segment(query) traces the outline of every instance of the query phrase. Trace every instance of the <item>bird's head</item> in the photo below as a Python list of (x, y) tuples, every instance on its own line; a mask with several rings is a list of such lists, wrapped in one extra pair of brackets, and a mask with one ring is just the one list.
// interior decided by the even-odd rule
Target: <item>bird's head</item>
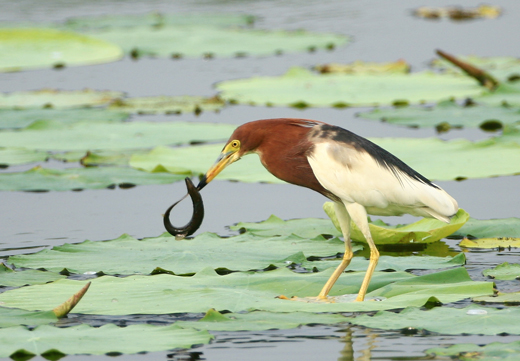
[(206, 186), (210, 182), (224, 169), (229, 165), (240, 159), (244, 152), (243, 148), (241, 148), (241, 141), (238, 139), (236, 139), (232, 136), (230, 140), (227, 142), (216, 161), (213, 165), (206, 173), (202, 178), (198, 184), (197, 189), (200, 190)]

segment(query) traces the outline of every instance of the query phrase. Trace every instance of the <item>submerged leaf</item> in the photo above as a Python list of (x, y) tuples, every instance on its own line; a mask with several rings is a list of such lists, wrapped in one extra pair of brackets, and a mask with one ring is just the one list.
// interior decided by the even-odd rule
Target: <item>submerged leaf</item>
[[(285, 269), (253, 273), (237, 272), (222, 276), (217, 275), (213, 269), (205, 269), (190, 277), (185, 277), (162, 274), (151, 276), (134, 275), (122, 278), (118, 277), (104, 276), (92, 280), (92, 286), (97, 292), (88, 292), (75, 309), (78, 313), (115, 315), (126, 314), (155, 314), (189, 312), (204, 312), (211, 308), (236, 312), (248, 310), (263, 310), (277, 312), (352, 312), (402, 308), (409, 306), (422, 306), (433, 298), (442, 302), (454, 302), (465, 298), (492, 294), (493, 282), (473, 282), (464, 268), (455, 269), (422, 276), (414, 276), (404, 272), (375, 272), (370, 284), (367, 297), (384, 297), (382, 301), (320, 303), (312, 303), (292, 301), (274, 298), (279, 295), (304, 297), (317, 295), (334, 270), (330, 269), (316, 273), (295, 273)], [(40, 309), (60, 302), (63, 298), (77, 290), (85, 282), (65, 279), (41, 286), (30, 286), (8, 291), (0, 294), (0, 301), (7, 306), (15, 305), (27, 310)], [(330, 295), (352, 294), (358, 292), (365, 272), (343, 274), (332, 290)], [(47, 297), (39, 297), (43, 291)], [(153, 302), (141, 302), (145, 299)]]
[(501, 309), (496, 309), (472, 305), (461, 309), (445, 307), (436, 307), (430, 310), (424, 311), (417, 308), (408, 308), (398, 313), (385, 311), (381, 311), (373, 316), (361, 315), (349, 321), (354, 324), (372, 328), (397, 330), (412, 327), (410, 328), (425, 329), (432, 332), (451, 335), (460, 334), (475, 334), (494, 335), (503, 333), (514, 334), (520, 334), (520, 324), (510, 321), (520, 317), (520, 310), (515, 308)]
[(124, 53), (118, 46), (100, 39), (67, 31), (62, 31), (54, 29), (36, 28), (2, 28), (0, 32), (0, 71), (16, 71), (25, 69), (97, 64), (111, 62), (121, 59)]
[(214, 337), (206, 331), (197, 331), (193, 329), (181, 328), (175, 325), (165, 326), (155, 326), (146, 324), (130, 325), (126, 327), (119, 327), (113, 324), (107, 324), (100, 327), (93, 327), (82, 323), (82, 325), (63, 328), (44, 325), (31, 330), (22, 326), (0, 329), (0, 357), (8, 357), (19, 350), (35, 355), (40, 355), (50, 350), (57, 350), (67, 355), (86, 354), (101, 355), (113, 352), (128, 354), (157, 351), (164, 351), (176, 348), (190, 348), (194, 345), (207, 343)]
[[(425, 218), (411, 224), (396, 228), (392, 227), (385, 227), (371, 223), (369, 223), (370, 232), (376, 244), (400, 244), (423, 243), (431, 243), (439, 240), (451, 234), (461, 227), (469, 218), (469, 214), (460, 208), (456, 215), (453, 216), (449, 224), (443, 222), (432, 218)], [(334, 206), (332, 202), (326, 202), (323, 207), (326, 213), (327, 213), (338, 230), (341, 229), (334, 210)], [(351, 239), (360, 242), (366, 243), (365, 238), (355, 223), (351, 220)]]
[(42, 89), (33, 91), (22, 91), (10, 93), (0, 93), (0, 108), (5, 109), (45, 108), (76, 108), (92, 106), (106, 105), (114, 100), (123, 96), (124, 93), (112, 91), (98, 91), (87, 89), (76, 91), (71, 91), (51, 89)]
[(38, 166), (27, 171), (23, 172), (0, 173), (0, 191), (62, 191), (88, 189), (100, 189), (119, 185), (122, 188), (127, 188), (135, 185), (158, 184), (165, 184), (184, 179), (184, 176), (166, 173), (148, 173), (129, 168), (104, 167), (82, 168), (71, 168), (59, 170), (44, 168)]
[(452, 97), (456, 98), (476, 96), (482, 93), (482, 88), (471, 79), (467, 79), (459, 76), (441, 75), (430, 73), (398, 74), (364, 74), (356, 75), (332, 73), (319, 75), (300, 69), (292, 69), (284, 75), (276, 77), (258, 77), (246, 79), (232, 80), (222, 82), (217, 85), (220, 95), (223, 99), (244, 104), (268, 104), (278, 106), (285, 106), (304, 102), (307, 106), (324, 107), (340, 104), (347, 106), (388, 105), (403, 102), (407, 103), (434, 102)]
[(6, 147), (24, 147), (28, 149), (51, 150), (94, 150), (98, 149), (111, 150), (145, 148), (161, 145), (174, 145), (205, 141), (226, 139), (235, 127), (225, 124), (181, 122), (162, 122), (158, 123), (146, 122), (106, 123), (97, 123), (83, 122), (66, 125), (49, 121), (40, 121), (21, 131), (8, 131), (0, 132), (0, 144)]

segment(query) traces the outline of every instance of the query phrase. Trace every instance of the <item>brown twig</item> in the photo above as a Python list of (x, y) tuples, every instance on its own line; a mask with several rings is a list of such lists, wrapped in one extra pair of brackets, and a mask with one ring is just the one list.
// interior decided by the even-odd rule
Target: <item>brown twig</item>
[(441, 57), (448, 61), (459, 68), (467, 74), (477, 80), (479, 84), (487, 88), (492, 91), (496, 89), (499, 84), (497, 80), (488, 73), (483, 70), (476, 67), (466, 62), (462, 61), (458, 59), (452, 55), (446, 53), (441, 50), (436, 50), (436, 53)]

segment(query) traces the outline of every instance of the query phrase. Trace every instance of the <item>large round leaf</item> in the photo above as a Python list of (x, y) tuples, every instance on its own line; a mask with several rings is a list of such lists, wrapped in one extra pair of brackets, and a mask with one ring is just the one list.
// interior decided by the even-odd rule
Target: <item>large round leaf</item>
[(84, 65), (110, 62), (120, 59), (124, 54), (118, 46), (103, 40), (71, 32), (52, 29), (32, 28), (5, 28), (0, 30), (0, 71), (15, 71), (28, 68), (57, 67), (76, 65)]
[(0, 148), (0, 167), (29, 163), (44, 161), (51, 155), (46, 152), (44, 152), (22, 148)]
[(221, 97), (228, 101), (249, 104), (284, 106), (354, 106), (381, 105), (405, 102), (409, 103), (432, 102), (453, 97), (457, 98), (480, 95), (483, 89), (472, 79), (456, 76), (427, 73), (401, 74), (361, 74), (357, 75), (341, 74), (324, 74), (318, 75), (301, 68), (294, 68), (284, 75), (276, 77), (258, 77), (246, 79), (232, 80), (222, 82), (217, 85)]
[(109, 91), (99, 91), (87, 89), (76, 91), (71, 91), (51, 89), (43, 89), (34, 91), (22, 91), (10, 93), (0, 93), (0, 108), (9, 109), (34, 108), (73, 108), (93, 106), (105, 105), (123, 96), (123, 92)]

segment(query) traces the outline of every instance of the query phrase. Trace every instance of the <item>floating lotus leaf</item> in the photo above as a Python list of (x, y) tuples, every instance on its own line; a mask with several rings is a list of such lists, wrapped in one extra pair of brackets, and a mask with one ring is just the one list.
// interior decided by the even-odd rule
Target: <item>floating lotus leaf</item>
[(233, 126), (221, 124), (184, 122), (137, 122), (115, 123), (97, 123), (83, 122), (71, 124), (63, 124), (50, 121), (39, 121), (21, 131), (8, 131), (0, 132), (0, 144), (6, 147), (24, 147), (28, 149), (51, 150), (94, 150), (98, 149), (111, 150), (120, 150), (142, 148), (148, 148), (159, 145), (174, 145), (205, 141), (226, 139), (233, 130)]
[(358, 115), (363, 118), (378, 120), (394, 124), (415, 127), (435, 127), (447, 123), (451, 127), (480, 127), (484, 129), (490, 126), (494, 126), (496, 131), (504, 126), (502, 125), (520, 122), (520, 110), (502, 106), (473, 106), (465, 107), (451, 101), (439, 102), (436, 106), (420, 106), (400, 107), (389, 109), (376, 109)]
[(201, 330), (220, 331), (256, 331), (276, 329), (285, 329), (296, 328), (302, 325), (309, 324), (332, 324), (350, 321), (349, 319), (339, 314), (316, 314), (303, 312), (281, 313), (264, 312), (260, 311), (242, 314), (243, 313), (234, 313), (222, 314), (211, 308), (203, 318), (196, 322), (190, 321), (178, 321), (174, 324), (183, 327), (192, 328)]
[(444, 348), (431, 348), (425, 351), (426, 354), (444, 357), (451, 357), (451, 359), (482, 361), (492, 360), (509, 361), (514, 361), (518, 359), (518, 355), (520, 352), (520, 341), (508, 343), (494, 342), (486, 345), (466, 344), (458, 344)]
[(498, 265), (492, 269), (487, 269), (483, 271), (483, 275), (490, 277), (494, 279), (503, 280), (512, 280), (520, 278), (520, 264), (511, 264), (507, 262)]
[(66, 278), (66, 276), (51, 272), (47, 272), (39, 270), (35, 270), (15, 271), (7, 267), (3, 264), (0, 264), (0, 287), (17, 287), (25, 285), (34, 284), (42, 284), (64, 278)]
[(478, 103), (497, 106), (501, 105), (505, 105), (511, 107), (520, 107), (520, 84), (516, 83), (512, 84), (507, 84), (501, 83), (495, 91), (483, 93), (481, 96), (475, 97), (474, 96), (473, 100)]
[(463, 237), (470, 236), (474, 238), (509, 237), (515, 237), (520, 238), (520, 219), (512, 217), (513, 218), (482, 220), (471, 218), (457, 231), (452, 235)]
[[(456, 58), (479, 68), (489, 73), (494, 77), (498, 79), (502, 82), (506, 82), (509, 79), (513, 80), (512, 76), (520, 75), (520, 59), (513, 57), (481, 57), (472, 55), (468, 56), (462, 56), (456, 56)], [(445, 59), (438, 58), (432, 61), (433, 66), (453, 73), (464, 74), (461, 69)]]
[[(373, 138), (372, 141), (394, 154), (426, 177), (433, 180), (448, 180), (472, 178), (479, 178), (520, 173), (520, 144), (500, 140), (495, 138), (479, 142), (471, 142), (463, 139), (448, 141), (443, 141), (437, 138), (416, 139), (412, 138)], [(163, 147), (155, 148), (147, 154), (136, 155), (131, 158), (130, 165), (136, 168), (151, 172), (155, 171), (188, 174), (204, 174), (213, 163), (222, 149), (224, 144), (217, 144), (175, 149)], [(251, 155), (244, 157), (238, 162), (225, 169), (217, 178), (247, 182), (285, 183), (269, 173), (261, 164), (257, 156)]]
[[(463, 267), (422, 276), (415, 276), (402, 272), (375, 272), (370, 285), (367, 297), (384, 297), (382, 301), (319, 303), (311, 303), (285, 300), (274, 298), (281, 294), (300, 297), (317, 295), (334, 270), (332, 268), (316, 273), (297, 273), (283, 268), (265, 272), (237, 272), (222, 276), (217, 275), (213, 269), (205, 269), (190, 277), (185, 277), (162, 274), (151, 276), (136, 275), (123, 278), (108, 276), (92, 279), (92, 288), (97, 292), (88, 292), (74, 310), (79, 313), (115, 315), (130, 314), (155, 314), (189, 312), (204, 312), (211, 308), (236, 312), (248, 310), (259, 310), (279, 312), (352, 312), (402, 308), (410, 306), (420, 307), (430, 301), (453, 302), (466, 298), (493, 294), (493, 282), (473, 282)], [(14, 306), (29, 310), (44, 309), (49, 305), (55, 305), (79, 288), (85, 282), (65, 279), (44, 285), (30, 286), (4, 292), (0, 296), (0, 301), (6, 306)], [(331, 295), (353, 294), (358, 292), (365, 272), (343, 274), (331, 291)], [(44, 293), (47, 297), (40, 297)]]
[(490, 238), (470, 239), (464, 238), (459, 244), (460, 247), (471, 248), (492, 249), (493, 248), (512, 248), (510, 247), (516, 248), (520, 247), (520, 238), (504, 237), (499, 237), (497, 238)]
[(88, 34), (121, 46), (125, 52), (129, 53), (134, 57), (147, 55), (151, 56), (198, 57), (260, 55), (274, 55), (281, 52), (299, 52), (318, 49), (331, 49), (349, 42), (349, 37), (341, 35), (318, 33), (312, 33), (305, 31), (271, 31), (247, 29), (217, 27), (209, 25), (187, 25), (183, 26), (171, 25), (165, 25), (160, 27), (138, 26), (127, 28), (111, 28), (88, 32)]
[(157, 97), (129, 98), (112, 103), (109, 109), (124, 111), (134, 113), (146, 114), (165, 113), (179, 113), (192, 112), (199, 113), (203, 111), (216, 111), (221, 109), (225, 103), (223, 101), (216, 97), (209, 98), (200, 96), (159, 96)]
[(128, 14), (124, 15), (109, 15), (97, 17), (92, 16), (86, 17), (77, 17), (69, 19), (64, 23), (64, 27), (76, 30), (96, 29), (117, 28), (130, 28), (140, 26), (147, 26), (157, 28), (166, 25), (199, 25), (224, 27), (225, 26), (232, 26), (249, 25), (254, 23), (256, 17), (249, 15), (233, 14), (217, 13), (213, 14), (203, 13), (182, 13), (166, 14), (155, 12), (152, 13), (132, 15)]
[(30, 163), (44, 161), (49, 158), (50, 154), (46, 152), (44, 152), (22, 148), (0, 148), (0, 167)]
[(0, 32), (0, 71), (17, 71), (25, 69), (97, 64), (111, 62), (118, 60), (123, 57), (123, 52), (118, 46), (100, 39), (71, 32), (52, 29), (36, 28), (2, 28)]
[(94, 108), (68, 109), (36, 108), (38, 109), (0, 109), (0, 129), (17, 128), (24, 128), (32, 124), (37, 121), (48, 120), (64, 123), (71, 123), (84, 121), (93, 122), (119, 122), (127, 119), (129, 115), (123, 112), (107, 111), (103, 109)]
[(184, 179), (184, 176), (165, 173), (156, 173), (152, 174), (129, 168), (103, 167), (97, 168), (73, 168), (57, 170), (39, 167), (39, 166), (24, 172), (0, 173), (0, 191), (60, 191), (90, 189), (100, 189), (119, 185), (122, 188), (129, 188), (136, 185), (157, 184), (165, 184)]
[(97, 166), (101, 165), (106, 166), (128, 166), (131, 156), (135, 154), (144, 154), (149, 152), (143, 149), (144, 150), (111, 150), (81, 151), (73, 151), (61, 153), (56, 153), (52, 154), (52, 158), (58, 160), (66, 162), (79, 162), (85, 166)]
[[(437, 269), (446, 268), (464, 265), (466, 263), (466, 259), (463, 253), (459, 253), (456, 257), (413, 256), (402, 257), (384, 256), (380, 256), (376, 269), (376, 270), (381, 271), (393, 270), (396, 271), (404, 271), (420, 269)], [(337, 268), (341, 260), (308, 261), (306, 260), (300, 264), (300, 266), (309, 270), (317, 270), (321, 271), (331, 267)], [(362, 257), (354, 257), (346, 270), (351, 271), (363, 271), (367, 269), (369, 261)]]
[(181, 328), (175, 325), (163, 326), (157, 326), (146, 324), (130, 325), (126, 327), (119, 327), (113, 324), (107, 324), (100, 327), (94, 327), (84, 324), (67, 328), (45, 325), (39, 326), (32, 330), (22, 326), (0, 329), (0, 357), (8, 357), (16, 352), (28, 355), (44, 355), (48, 353), (58, 353), (64, 355), (87, 354), (102, 355), (108, 353), (116, 353), (133, 354), (142, 352), (163, 351), (179, 348), (190, 348), (194, 345), (208, 343), (214, 337), (206, 331), (199, 331), (192, 329)]
[(123, 93), (114, 91), (99, 91), (87, 89), (76, 91), (71, 91), (51, 89), (43, 89), (32, 91), (23, 91), (8, 93), (0, 93), (0, 108), (5, 109), (40, 108), (75, 108), (93, 106), (105, 105), (123, 96)]
[(474, 8), (457, 6), (455, 7), (440, 7), (436, 8), (430, 7), (420, 7), (413, 10), (413, 15), (422, 18), (430, 19), (449, 18), (457, 21), (483, 18), (494, 19), (500, 16), (502, 12), (501, 8), (497, 6), (485, 5), (480, 5)]
[[(146, 154), (137, 154), (132, 156), (129, 163), (132, 167), (149, 172), (168, 172), (180, 174), (203, 174), (211, 167), (223, 148), (223, 144), (213, 144), (211, 145), (203, 145), (173, 149), (165, 147), (157, 147)], [(227, 180), (236, 180), (244, 182), (256, 182), (285, 183), (270, 174), (261, 164), (260, 159), (255, 155), (243, 157), (240, 161), (225, 169), (218, 175), (216, 179)]]
[[(461, 227), (469, 218), (469, 214), (462, 209), (461, 208), (448, 224), (433, 218), (425, 218), (408, 225), (396, 227), (383, 226), (369, 223), (370, 232), (376, 244), (400, 244), (423, 243), (432, 243), (450, 235)], [(332, 202), (326, 202), (323, 207), (325, 211), (339, 231), (340, 228), (334, 209), (334, 206)], [(358, 242), (366, 243), (365, 238), (355, 223), (351, 221), (351, 239)]]
[(433, 332), (452, 335), (459, 334), (475, 334), (494, 335), (503, 333), (514, 334), (520, 334), (520, 324), (510, 321), (520, 316), (520, 310), (516, 308), (497, 309), (472, 305), (461, 309), (445, 307), (436, 307), (430, 310), (424, 311), (417, 308), (408, 308), (398, 313), (383, 311), (378, 312), (374, 316), (362, 315), (355, 318), (349, 321), (354, 324), (372, 328), (397, 330), (407, 328), (424, 329)]
[(246, 104), (305, 107), (309, 106), (320, 107), (334, 106), (338, 107), (351, 106), (384, 105), (407, 103), (434, 102), (451, 97), (458, 98), (476, 96), (483, 92), (482, 88), (472, 79), (451, 75), (441, 75), (430, 73), (398, 74), (367, 74), (355, 75), (331, 73), (318, 75), (301, 68), (293, 68), (284, 75), (276, 77), (259, 77), (225, 81), (217, 84), (217, 88), (220, 92), (220, 97), (231, 102)]
[(515, 292), (509, 293), (499, 292), (496, 295), (480, 296), (472, 298), (474, 302), (483, 303), (501, 303), (505, 304), (516, 305), (520, 304), (520, 292)]
[(356, 61), (352, 63), (346, 64), (333, 63), (316, 66), (314, 69), (321, 73), (338, 73), (357, 74), (361, 74), (402, 73), (408, 73), (410, 70), (410, 65), (403, 60), (399, 60), (395, 62), (383, 63), (379, 63)]
[(292, 235), (280, 237), (263, 237), (250, 234), (244, 234), (228, 238), (222, 238), (212, 233), (204, 233), (193, 239), (178, 241), (168, 234), (153, 238), (146, 238), (140, 241), (128, 235), (124, 235), (114, 240), (101, 242), (86, 241), (79, 244), (67, 244), (27, 255), (10, 256), (9, 262), (19, 267), (40, 268), (58, 272), (65, 268), (72, 273), (98, 272), (102, 271), (106, 274), (132, 274), (139, 273), (148, 274), (158, 267), (163, 272), (169, 271), (178, 274), (195, 273), (206, 267), (217, 269), (222, 268), (237, 271), (264, 269), (272, 265), (283, 267), (292, 262), (300, 262), (311, 256), (321, 257), (332, 256), (345, 251), (344, 242), (336, 238), (328, 240), (321, 237), (311, 240)]
[(0, 329), (7, 327), (23, 325), (30, 326), (42, 325), (57, 322), (58, 318), (53, 311), (30, 311), (22, 310), (14, 308), (10, 308), (0, 307)]
[(342, 233), (336, 229), (329, 219), (325, 219), (311, 218), (286, 220), (285, 221), (274, 215), (271, 215), (267, 220), (256, 223), (240, 222), (237, 224), (229, 227), (231, 230), (246, 231), (251, 234), (262, 236), (287, 236), (293, 234), (305, 238), (313, 238), (322, 235), (330, 235), (338, 237), (342, 236)]

